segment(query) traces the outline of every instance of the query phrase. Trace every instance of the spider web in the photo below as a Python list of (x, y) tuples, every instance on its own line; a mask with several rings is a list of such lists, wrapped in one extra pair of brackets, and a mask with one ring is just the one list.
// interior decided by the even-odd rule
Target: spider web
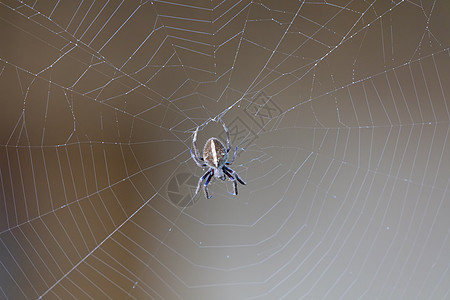
[[(450, 64), (449, 4), (446, 0), (324, 1), (9, 1), (0, 1), (0, 95), (2, 100), (0, 146), (0, 299), (314, 299), (450, 299), (450, 218), (449, 100)], [(218, 118), (226, 122), (239, 153), (232, 167), (247, 182), (234, 197), (232, 183), (213, 180), (210, 185), (211, 200), (194, 194), (198, 178), (204, 173), (190, 158), (192, 132), (199, 126), (199, 146), (212, 136), (226, 140)]]

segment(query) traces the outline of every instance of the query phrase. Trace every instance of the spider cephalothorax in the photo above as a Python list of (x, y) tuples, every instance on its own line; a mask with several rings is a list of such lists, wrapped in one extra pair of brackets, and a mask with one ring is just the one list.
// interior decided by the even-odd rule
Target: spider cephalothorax
[(200, 189), (202, 182), (206, 179), (204, 186), (205, 197), (209, 199), (210, 197), (208, 191), (208, 185), (213, 176), (222, 180), (224, 180), (228, 177), (233, 183), (234, 187), (234, 195), (238, 194), (237, 185), (237, 181), (244, 185), (246, 184), (239, 176), (236, 172), (227, 166), (232, 164), (236, 156), (237, 148), (236, 146), (233, 158), (229, 163), (228, 156), (231, 147), (230, 136), (227, 128), (221, 119), (219, 119), (227, 135), (227, 147), (219, 140), (213, 137), (207, 140), (203, 150), (203, 158), (199, 152), (196, 143), (197, 140), (198, 126), (193, 137), (193, 145), (194, 153), (191, 149), (191, 156), (198, 166), (203, 168), (208, 167), (208, 171), (199, 179), (196, 191), (196, 195)]

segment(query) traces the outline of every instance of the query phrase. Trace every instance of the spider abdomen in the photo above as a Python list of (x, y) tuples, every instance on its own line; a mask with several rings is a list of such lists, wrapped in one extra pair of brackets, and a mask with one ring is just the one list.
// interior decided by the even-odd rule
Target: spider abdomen
[(225, 164), (227, 160), (227, 153), (225, 147), (220, 140), (219, 140), (215, 138), (210, 138), (206, 143), (203, 151), (203, 155), (204, 161), (210, 165), (211, 166), (213, 166), (217, 168)]

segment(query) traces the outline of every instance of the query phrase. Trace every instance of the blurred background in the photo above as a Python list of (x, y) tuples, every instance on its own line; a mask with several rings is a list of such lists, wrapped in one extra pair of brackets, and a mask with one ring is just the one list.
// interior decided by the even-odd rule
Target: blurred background
[[(450, 299), (450, 145), (449, 141), (450, 99), (450, 2), (442, 0), (185, 1), (31, 1), (1, 0), (0, 11), (0, 299)], [(232, 167), (247, 183), (235, 197), (231, 181), (211, 180), (211, 200), (195, 192), (198, 179), (205, 172), (190, 159), (193, 132), (199, 126), (198, 143), (201, 150), (208, 137), (227, 139), (219, 118), (227, 124), (238, 155)]]

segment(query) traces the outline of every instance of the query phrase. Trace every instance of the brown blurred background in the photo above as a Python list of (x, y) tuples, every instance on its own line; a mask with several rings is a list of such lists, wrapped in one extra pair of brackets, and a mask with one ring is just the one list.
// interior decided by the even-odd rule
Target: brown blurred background
[[(0, 1), (0, 299), (450, 299), (450, 155), (449, 142), (450, 52), (450, 3), (444, 0), (264, 1), (8, 1)], [(231, 181), (213, 180), (210, 185), (211, 200), (193, 192), (203, 171), (189, 158), (193, 131), (199, 126), (199, 148), (212, 136), (225, 141), (226, 135), (217, 120), (220, 116), (228, 126), (238, 156), (232, 167), (247, 182), (234, 197)]]

